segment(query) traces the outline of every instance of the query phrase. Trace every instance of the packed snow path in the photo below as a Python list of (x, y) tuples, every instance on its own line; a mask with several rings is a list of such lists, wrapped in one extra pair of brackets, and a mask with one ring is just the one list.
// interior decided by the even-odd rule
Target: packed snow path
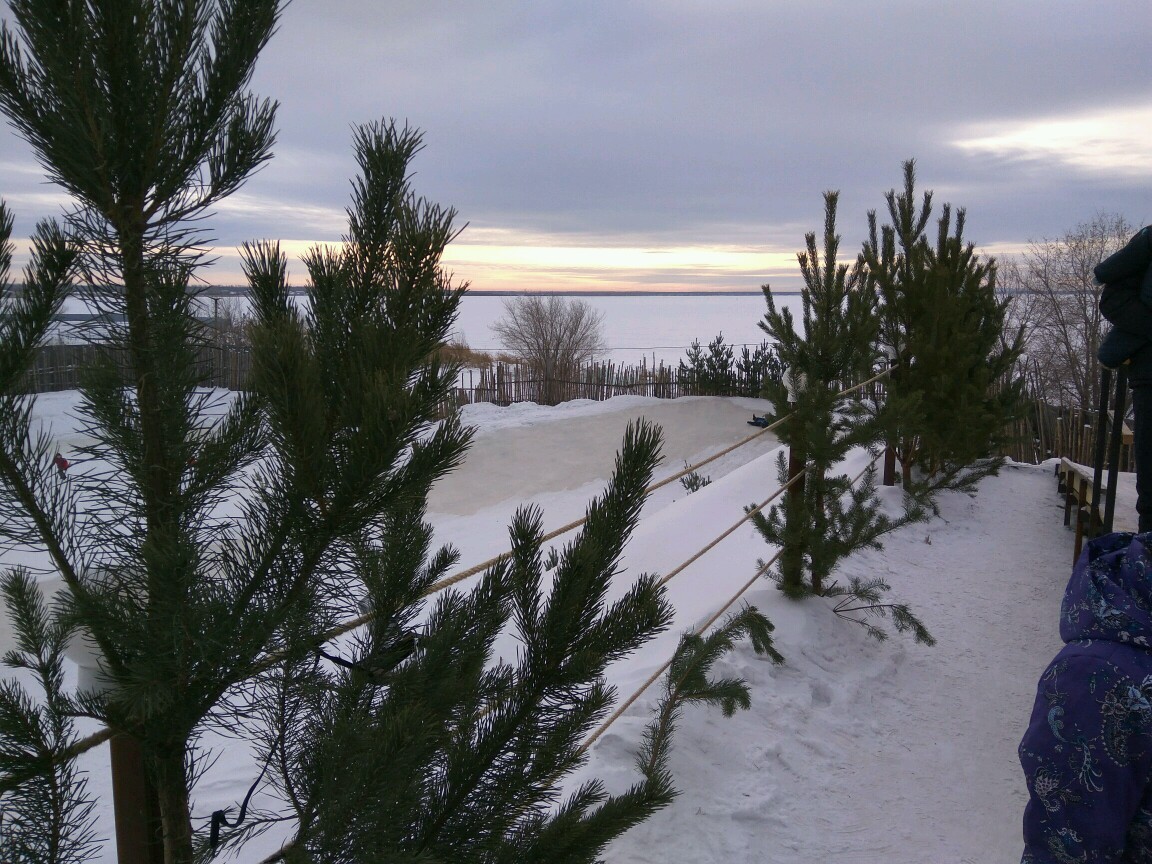
[[(753, 686), (753, 708), (730, 719), (700, 708), (684, 718), (672, 766), (682, 795), (674, 805), (616, 842), (607, 861), (662, 864), (712, 861), (806, 863), (818, 861), (971, 864), (1019, 860), (1020, 818), (1027, 795), (1014, 752), (1030, 711), (1037, 677), (1060, 644), (1057, 629), (1059, 603), (1070, 568), (1071, 532), (1063, 528), (1051, 466), (1011, 466), (983, 483), (976, 498), (952, 492), (941, 497), (941, 516), (888, 537), (883, 552), (861, 552), (844, 565), (837, 578), (883, 576), (892, 586), (892, 597), (909, 602), (939, 642), (930, 649), (897, 634), (881, 645), (832, 614), (829, 601), (788, 602), (767, 582), (747, 596), (777, 624), (778, 645), (788, 662), (778, 669), (743, 648), (721, 672), (744, 675)], [(678, 559), (668, 546), (697, 547), (724, 528), (776, 478), (772, 457), (731, 470), (689, 499), (677, 486), (675, 501), (652, 502), (627, 554), (629, 565), (665, 573)], [(531, 459), (570, 459), (554, 447), (569, 429), (620, 431), (639, 406), (628, 404), (612, 420), (611, 402), (593, 407), (573, 405), (531, 411), (514, 430), (501, 429), (491, 446)], [(749, 577), (754, 559), (767, 551), (749, 528), (670, 584), (684, 626), (705, 615), (726, 592), (714, 590), (714, 583)], [(648, 711), (658, 695), (654, 687), (594, 746), (586, 776), (601, 776), (620, 789), (634, 779), (630, 765)], [(673, 421), (680, 432), (695, 422), (718, 426), (727, 419), (686, 403)], [(640, 658), (614, 682), (627, 697), (653, 666)], [(542, 494), (547, 527), (578, 513), (555, 513), (549, 503), (579, 508), (582, 500)], [(539, 495), (539, 473), (523, 473), (521, 492)], [(481, 460), (490, 436), (482, 431), (476, 445)], [(754, 470), (760, 477), (748, 486), (741, 481)]]
[[(857, 627), (833, 617), (830, 601), (813, 599), (797, 606), (768, 586), (747, 596), (777, 624), (778, 645), (788, 663), (775, 669), (744, 648), (725, 671), (745, 676), (753, 686), (753, 708), (729, 720), (699, 710), (683, 725), (671, 767), (685, 793), (677, 803), (619, 840), (610, 859), (630, 862), (753, 861), (793, 864), (804, 862), (888, 862), (892, 864), (976, 864), (1019, 860), (1021, 814), (1027, 796), (1014, 752), (1030, 711), (1037, 677), (1060, 644), (1057, 629), (1059, 604), (1068, 573), (1071, 535), (1062, 528), (1049, 469), (1020, 466), (984, 482), (976, 499), (954, 494), (943, 498), (940, 518), (889, 537), (882, 552), (859, 553), (843, 566), (838, 578), (881, 576), (892, 585), (892, 597), (909, 602), (939, 642), (931, 649), (898, 634), (878, 645)], [(615, 742), (608, 735), (590, 770), (601, 775), (632, 749), (631, 738), (617, 728)]]

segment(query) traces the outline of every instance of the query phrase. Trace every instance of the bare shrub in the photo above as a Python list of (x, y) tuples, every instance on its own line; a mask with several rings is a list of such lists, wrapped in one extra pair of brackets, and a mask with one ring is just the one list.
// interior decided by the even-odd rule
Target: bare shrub
[(437, 349), (436, 356), (441, 362), (451, 362), (464, 367), (489, 367), (498, 362), (515, 359), (508, 355), (500, 354), (494, 354), (490, 352), (471, 348), (466, 341), (460, 338), (455, 338), (446, 342)]
[(585, 301), (550, 295), (523, 295), (504, 301), (504, 317), (490, 328), (508, 351), (540, 377), (542, 398), (546, 404), (557, 402), (558, 384), (606, 350), (603, 332), (603, 315)]
[(209, 304), (209, 325), (213, 344), (219, 347), (246, 348), (250, 346), (249, 331), (253, 318), (250, 306), (242, 297), (224, 295), (204, 297), (205, 302)]
[(1022, 258), (1002, 268), (1002, 288), (1012, 295), (1011, 312), (1016, 323), (1025, 325), (1027, 366), (1033, 394), (1046, 403), (1094, 410), (1099, 398), (1100, 370), (1096, 351), (1108, 328), (1098, 308), (1101, 286), (1094, 283), (1093, 267), (1126, 244), (1135, 230), (1122, 215), (1099, 213), (1092, 221), (1081, 223), (1060, 238), (1032, 241)]

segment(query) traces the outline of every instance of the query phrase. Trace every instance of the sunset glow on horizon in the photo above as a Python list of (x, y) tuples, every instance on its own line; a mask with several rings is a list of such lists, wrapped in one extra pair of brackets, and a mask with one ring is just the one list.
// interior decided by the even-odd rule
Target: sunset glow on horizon
[[(469, 243), (458, 240), (448, 246), (441, 263), (457, 285), (467, 283), (470, 290), (483, 292), (624, 293), (757, 292), (765, 282), (781, 292), (798, 291), (802, 284), (796, 249), (784, 250), (715, 245), (621, 246), (553, 243), (549, 245)], [(238, 246), (214, 246), (205, 251), (211, 266), (200, 269), (197, 274), (201, 287), (233, 287), (247, 284), (241, 266), (241, 252)], [(340, 243), (291, 239), (277, 241), (287, 260), (289, 285), (302, 288), (308, 281), (303, 258), (316, 247), (340, 247)], [(27, 238), (13, 238), (15, 266), (9, 278), (17, 282), (23, 281), (22, 265), (28, 261), (31, 245)], [(977, 248), (981, 255), (1004, 259), (1024, 250), (1019, 243), (1001, 243)], [(854, 263), (856, 251), (853, 246), (841, 249), (841, 263)]]
[[(722, 291), (757, 291), (761, 284), (799, 278), (796, 250), (758, 250), (742, 247), (696, 245), (626, 246), (566, 244), (556, 239), (546, 245), (507, 243), (466, 242), (462, 237), (448, 246), (441, 263), (457, 283), (467, 282), (473, 290), (491, 291), (602, 292), (647, 291), (674, 292)], [(236, 247), (215, 247), (215, 265), (201, 274), (210, 285), (237, 285), (245, 283), (240, 265), (240, 250)], [(288, 260), (289, 280), (292, 285), (303, 285), (307, 279), (302, 259), (312, 248), (341, 244), (302, 240), (282, 240), (278, 245)]]
[[(935, 219), (945, 201), (967, 212), (966, 234), (982, 254), (1004, 262), (1034, 241), (1057, 238), (1100, 213), (1121, 215), (1134, 227), (1152, 222), (1152, 164), (1145, 151), (1152, 115), (1140, 4), (1082, 0), (1048, 16), (1017, 2), (978, 0), (960, 6), (899, 0), (876, 7), (841, 4), (815, 28), (805, 3), (635, 4), (590, 0), (585, 4), (484, 2), (382, 4), (361, 0), (334, 0), (325, 4), (290, 4), (256, 68), (251, 93), (278, 102), (274, 156), (193, 227), (202, 228), (207, 266), (196, 273), (197, 285), (243, 285), (238, 248), (243, 241), (279, 237), (294, 287), (308, 281), (301, 257), (316, 245), (337, 243), (346, 231), (351, 180), (358, 172), (352, 143), (361, 124), (384, 121), (420, 130), (422, 146), (411, 163), (411, 194), (456, 211), (461, 234), (445, 251), (443, 266), (475, 292), (755, 292), (766, 282), (776, 291), (798, 291), (803, 282), (795, 255), (823, 224), (823, 191), (839, 190), (840, 262), (854, 264), (872, 211), (887, 223), (885, 193), (901, 184), (901, 164), (914, 158), (918, 193), (934, 191)], [(0, 193), (15, 217), (12, 281), (22, 281), (34, 226), (75, 206), (46, 176), (32, 147), (13, 128), (0, 124)], [(874, 45), (887, 46), (882, 64), (869, 53)]]

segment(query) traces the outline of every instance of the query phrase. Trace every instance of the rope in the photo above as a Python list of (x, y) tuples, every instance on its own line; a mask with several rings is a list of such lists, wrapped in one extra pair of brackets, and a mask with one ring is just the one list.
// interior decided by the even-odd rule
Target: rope
[(891, 367), (887, 367), (872, 377), (864, 381), (843, 390), (837, 393), (834, 398), (838, 398), (849, 394), (854, 391), (862, 388), (890, 374), (892, 370)]
[(659, 585), (665, 584), (733, 533), (741, 526), (766, 507), (797, 481), (807, 474), (807, 466), (790, 479), (767, 499), (759, 505), (747, 511), (746, 515), (686, 561), (661, 578)]
[[(605, 731), (637, 701), (639, 697), (669, 669), (674, 659), (674, 655), (663, 664), (582, 743), (578, 749), (578, 755), (586, 752)], [(706, 621), (692, 632), (694, 636), (701, 636), (707, 630), (745, 593), (765, 574), (784, 552), (782, 547), (773, 557), (760, 567), (752, 578), (748, 581)], [(869, 463), (849, 484), (853, 487), (865, 473), (874, 466), (879, 456), (875, 456)], [(808, 472), (806, 467), (776, 492), (777, 495), (789, 486), (798, 478), (803, 476)], [(663, 585), (672, 576), (660, 580)]]
[[(767, 426), (722, 450), (666, 478), (645, 488), (646, 495), (666, 486), (776, 429), (792, 416), (786, 415)], [(420, 597), (427, 597), (478, 574), (507, 559), (511, 553), (504, 552), (458, 573), (437, 581), (427, 588)], [(372, 621), (374, 616), (371, 612), (333, 628), (321, 637), (325, 642), (349, 632)], [(587, 517), (581, 517), (542, 536), (542, 542), (549, 542), (585, 524)], [(705, 549), (700, 554), (709, 550)]]
[[(658, 584), (664, 585), (728, 537), (792, 486), (808, 472), (806, 466), (782, 486), (761, 504), (751, 509), (742, 518), (686, 561), (665, 575)], [(757, 438), (761, 435), (776, 428), (793, 415), (789, 414), (779, 419), (769, 426), (743, 440), (689, 468), (648, 488), (645, 492), (649, 493), (679, 478)], [(866, 381), (838, 393), (836, 399), (871, 383), (889, 373), (886, 369)], [(849, 485), (854, 485), (865, 472), (861, 472)], [(864, 471), (873, 466), (878, 457), (874, 457)], [(567, 527), (561, 531), (571, 530)]]
[[(673, 661), (674, 655), (663, 664), (624, 702), (581, 744), (577, 751), (577, 755), (585, 753), (605, 731), (636, 702), (639, 697), (669, 669)], [(775, 555), (760, 568), (750, 580), (711, 617), (692, 633), (696, 636), (700, 636), (741, 596), (758, 581), (779, 558), (783, 553), (783, 549), (779, 549)]]
[[(646, 495), (683, 477), (774, 430), (791, 418), (789, 413), (769, 425), (711, 456), (646, 488)], [(459, 573), (438, 581), (429, 587), (421, 596), (428, 596), (469, 578), (506, 559), (510, 553), (506, 552)], [(760, 511), (805, 473), (806, 469), (792, 478), (766, 501), (688, 561), (662, 579), (660, 584), (664, 584), (732, 533), (755, 512)], [(108, 728), (79, 740), (62, 755), (66, 758), (73, 758), (109, 740), (115, 734)], [(352, 631), (372, 621), (375, 615), (368, 613), (322, 634), (321, 639), (326, 642)], [(556, 538), (584, 524), (586, 519), (580, 518), (545, 535), (542, 539), (546, 542)], [(847, 395), (889, 374), (886, 369), (867, 380), (837, 393), (836, 398)], [(625, 709), (666, 669), (667, 664), (626, 703)], [(261, 664), (258, 669), (266, 669), (280, 658), (274, 655)], [(748, 589), (762, 573), (758, 573), (740, 593)], [(585, 744), (583, 749), (599, 736), (599, 732)], [(721, 611), (736, 601), (734, 597)], [(779, 554), (765, 566), (770, 566)]]
[[(649, 494), (681, 478), (751, 442), (782, 425), (792, 415), (787, 415), (772, 424), (716, 453), (664, 479), (646, 487), (645, 494)], [(510, 553), (505, 552), (452, 576), (439, 581), (430, 586), (426, 594), (435, 593), (458, 582), (475, 575), (506, 559)], [(581, 517), (545, 535), (542, 540), (546, 542), (554, 539), (585, 524), (587, 517)]]

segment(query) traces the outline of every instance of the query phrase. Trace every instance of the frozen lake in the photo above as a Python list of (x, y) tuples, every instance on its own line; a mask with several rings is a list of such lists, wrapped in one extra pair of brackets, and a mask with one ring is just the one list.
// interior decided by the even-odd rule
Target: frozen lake
[[(644, 358), (650, 366), (654, 362), (674, 365), (683, 358), (694, 339), (705, 346), (721, 332), (729, 345), (759, 345), (767, 335), (757, 327), (767, 309), (763, 294), (736, 294), (557, 295), (587, 302), (603, 315), (605, 338), (608, 349), (605, 359), (624, 365), (638, 365)], [(503, 316), (504, 304), (515, 297), (508, 295), (470, 294), (465, 295), (452, 335), (477, 350), (496, 352), (501, 348), (490, 327)], [(801, 303), (799, 295), (780, 295), (778, 302), (793, 309), (793, 314), (799, 316)], [(74, 298), (64, 305), (64, 313), (84, 314), (84, 305)], [(219, 301), (232, 306), (245, 304), (243, 296), (230, 296)], [(213, 315), (212, 299), (205, 296), (203, 313), (207, 318)]]
[[(605, 340), (609, 349), (608, 360), (634, 366), (644, 357), (651, 366), (652, 359), (674, 365), (682, 359), (694, 339), (705, 345), (722, 332), (727, 344), (756, 346), (767, 337), (757, 325), (767, 308), (763, 296), (758, 293), (743, 295), (684, 295), (662, 294), (638, 295), (582, 295), (576, 298), (587, 302), (604, 316)], [(473, 349), (496, 351), (501, 347), (489, 328), (503, 316), (504, 303), (513, 297), (469, 294), (465, 297), (454, 332)], [(794, 307), (794, 314), (799, 314), (800, 300), (799, 295), (785, 295), (777, 301)]]

